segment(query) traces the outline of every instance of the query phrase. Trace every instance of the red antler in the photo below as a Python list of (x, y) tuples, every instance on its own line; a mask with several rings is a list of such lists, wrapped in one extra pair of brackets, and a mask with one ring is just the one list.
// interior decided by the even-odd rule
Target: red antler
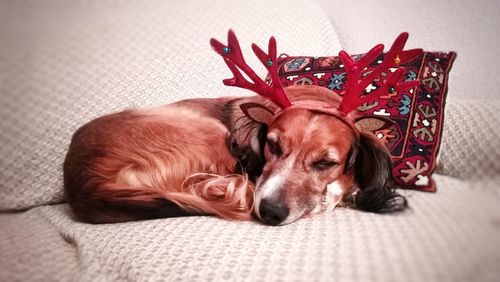
[[(228, 44), (227, 46), (212, 38), (210, 41), (211, 46), (217, 53), (223, 57), (225, 62), (233, 74), (233, 78), (224, 80), (223, 83), (228, 86), (234, 86), (247, 89), (253, 91), (262, 96), (270, 100), (283, 109), (292, 106), (286, 95), (282, 87), (278, 76), (276, 42), (275, 38), (271, 37), (269, 41), (268, 52), (267, 54), (260, 48), (256, 44), (252, 44), (252, 48), (255, 54), (265, 67), (267, 68), (272, 81), (271, 85), (266, 84), (248, 65), (245, 61), (243, 56), (237, 39), (233, 31), (229, 29), (228, 36)], [(251, 81), (245, 79), (240, 70), (244, 72)]]
[(387, 78), (378, 89), (365, 95), (364, 91), (373, 81), (379, 77), (381, 73), (390, 71), (390, 69), (414, 58), (422, 53), (422, 49), (415, 49), (403, 51), (404, 46), (408, 38), (408, 33), (404, 32), (399, 35), (394, 42), (389, 51), (385, 54), (383, 62), (364, 78), (361, 77), (363, 71), (371, 63), (382, 54), (384, 47), (382, 44), (377, 45), (359, 59), (355, 61), (344, 51), (339, 52), (339, 57), (345, 67), (347, 79), (344, 95), (339, 110), (345, 114), (347, 114), (365, 103), (371, 103), (383, 94), (407, 90), (414, 87), (418, 84), (417, 80), (397, 83), (405, 73), (404, 68), (397, 68), (394, 72), (389, 74)]

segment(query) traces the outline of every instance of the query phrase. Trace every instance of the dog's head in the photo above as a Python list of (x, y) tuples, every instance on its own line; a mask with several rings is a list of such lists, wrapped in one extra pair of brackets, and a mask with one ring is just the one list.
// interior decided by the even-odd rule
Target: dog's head
[[(279, 108), (269, 109), (268, 104), (242, 103), (241, 108), (247, 117), (263, 125), (261, 128), (266, 129), (265, 142), (250, 142), (253, 151), (264, 155), (266, 162), (257, 181), (255, 208), (255, 213), (263, 222), (273, 225), (290, 223), (306, 214), (313, 213), (334, 206), (355, 187), (359, 188), (354, 201), (357, 207), (364, 210), (384, 212), (402, 209), (406, 206), (406, 201), (393, 191), (390, 157), (383, 144), (368, 134), (361, 133), (354, 124), (354, 118), (359, 106), (373, 103), (384, 94), (390, 94), (400, 91), (406, 91), (417, 86), (417, 81), (403, 80), (405, 69), (400, 67), (400, 63), (409, 61), (422, 53), (421, 49), (403, 50), (409, 34), (404, 32), (398, 36), (387, 53), (383, 54), (384, 45), (378, 44), (362, 56), (351, 56), (345, 51), (339, 52), (339, 59), (344, 67), (346, 78), (344, 89), (339, 93), (343, 98), (333, 94), (328, 89), (328, 95), (307, 95), (312, 92), (323, 92), (312, 86), (301, 88), (298, 95), (292, 94), (281, 86), (278, 68), (276, 41), (274, 37), (270, 38), (267, 53), (253, 43), (252, 48), (256, 56), (268, 70), (269, 84), (262, 80), (244, 60), (239, 44), (234, 32), (229, 30), (227, 46), (215, 39), (211, 39), (210, 43), (215, 52), (222, 56), (234, 77), (223, 81), (225, 85), (243, 88), (253, 91)], [(377, 81), (377, 88), (367, 91), (368, 86)], [(375, 62), (377, 66), (368, 72), (368, 67)], [(299, 96), (307, 96), (302, 102), (297, 103)], [(338, 97), (336, 101), (328, 101), (327, 97)]]
[[(382, 143), (375, 137), (367, 133), (356, 134), (353, 128), (339, 117), (322, 112), (301, 108), (289, 108), (276, 117), (266, 104), (253, 104), (251, 109), (243, 104), (244, 112), (248, 117), (262, 125), (267, 131), (262, 137), (264, 147), (259, 150), (265, 160), (261, 175), (257, 178), (254, 213), (262, 222), (272, 225), (281, 225), (290, 223), (304, 216), (331, 209), (346, 197), (351, 196), (352, 192), (357, 192), (354, 203), (358, 209), (376, 212), (388, 212), (403, 209), (406, 205), (405, 199), (395, 193), (392, 180), (390, 156)], [(287, 89), (287, 95), (295, 99), (325, 99), (332, 96), (328, 89), (311, 86), (302, 86)]]

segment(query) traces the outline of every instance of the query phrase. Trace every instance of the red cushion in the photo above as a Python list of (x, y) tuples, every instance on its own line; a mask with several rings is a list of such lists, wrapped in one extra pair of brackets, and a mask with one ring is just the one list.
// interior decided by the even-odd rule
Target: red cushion
[[(362, 106), (358, 108), (362, 117), (357, 121), (383, 141), (392, 154), (393, 174), (397, 185), (401, 187), (426, 191), (435, 191), (436, 187), (431, 175), (435, 168), (441, 140), (448, 75), (456, 56), (455, 52), (425, 52), (412, 61), (400, 65), (408, 71), (403, 79), (408, 80), (417, 78), (421, 81), (418, 87), (409, 91), (388, 94), (379, 98), (375, 103)], [(296, 84), (309, 84), (323, 86), (340, 94), (345, 84), (345, 73), (341, 61), (336, 57), (296, 57), (282, 56), (278, 59), (279, 67), (279, 75), (283, 87)], [(382, 59), (382, 55), (370, 65), (375, 66)], [(377, 88), (379, 83), (375, 80), (371, 86)], [(370, 66), (365, 72), (371, 71)]]

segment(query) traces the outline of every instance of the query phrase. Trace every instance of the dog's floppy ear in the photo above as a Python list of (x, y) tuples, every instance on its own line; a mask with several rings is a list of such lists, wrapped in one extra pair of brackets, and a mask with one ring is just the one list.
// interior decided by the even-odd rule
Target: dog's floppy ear
[(390, 155), (384, 145), (373, 134), (361, 132), (359, 143), (356, 145), (355, 154), (354, 169), (355, 177), (360, 189), (355, 198), (355, 203), (356, 207), (362, 210), (373, 212), (385, 213), (404, 210), (407, 206), (407, 201), (403, 196), (395, 192), (395, 185), (392, 176), (392, 167)]
[(274, 118), (274, 112), (268, 108), (263, 105), (257, 103), (251, 102), (247, 102), (249, 103), (244, 103), (240, 105), (240, 108), (245, 115), (246, 116), (251, 119), (259, 123), (269, 125), (272, 121)]

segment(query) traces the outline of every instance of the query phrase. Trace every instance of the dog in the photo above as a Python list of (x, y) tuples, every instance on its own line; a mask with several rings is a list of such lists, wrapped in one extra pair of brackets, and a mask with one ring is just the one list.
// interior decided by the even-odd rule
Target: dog
[[(404, 210), (407, 206), (407, 200), (396, 192), (391, 170), (391, 157), (384, 145), (373, 134), (359, 131), (350, 115), (364, 98), (354, 98), (354, 89), (362, 84), (357, 79), (362, 68), (382, 53), (383, 48), (378, 45), (357, 62), (341, 51), (340, 56), (351, 79), (343, 98), (326, 88), (309, 85), (298, 85), (281, 88), (277, 75), (275, 39), (271, 37), (268, 54), (254, 45), (254, 52), (268, 69), (273, 83), (265, 83), (245, 64), (235, 34), (230, 30), (227, 46), (213, 39), (210, 44), (219, 53), (235, 76), (223, 82), (227, 85), (242, 87), (258, 92), (257, 96), (183, 100), (164, 106), (148, 109), (133, 109), (100, 117), (84, 125), (74, 133), (64, 164), (64, 188), (66, 199), (77, 218), (87, 223), (110, 223), (148, 219), (196, 215), (213, 215), (228, 219), (248, 220), (255, 217), (266, 225), (282, 225), (291, 223), (302, 217), (330, 210), (341, 203), (353, 206), (364, 211), (385, 213)], [(395, 84), (403, 73), (399, 68), (386, 81), (398, 90), (414, 86), (414, 82)], [(400, 41), (385, 55), (384, 62), (394, 60), (395, 55), (404, 55)], [(393, 65), (381, 63), (379, 73)], [(379, 92), (387, 91), (387, 85), (382, 85)], [(242, 70), (251, 81), (241, 75)], [(391, 54), (394, 48), (399, 54)]]

